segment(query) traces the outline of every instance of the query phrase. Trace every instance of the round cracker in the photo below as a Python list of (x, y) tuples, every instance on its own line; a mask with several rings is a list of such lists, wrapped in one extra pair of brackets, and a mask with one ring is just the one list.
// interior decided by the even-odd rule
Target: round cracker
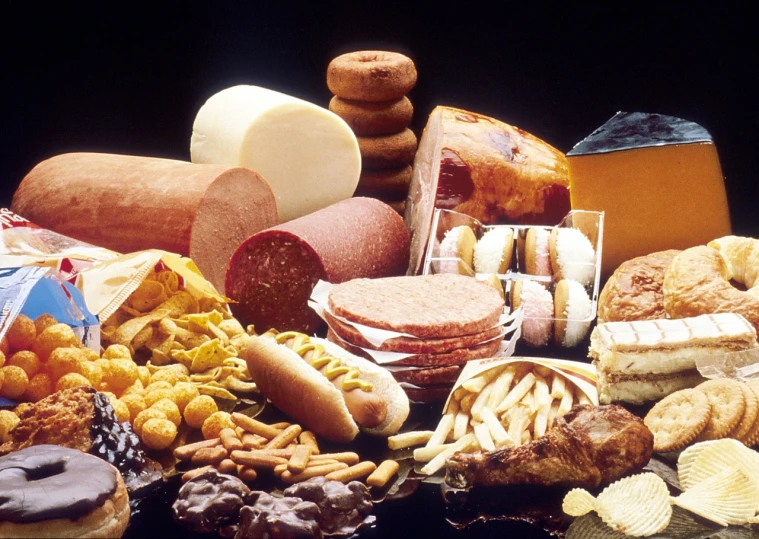
[(754, 424), (757, 424), (757, 416), (759, 416), (759, 399), (752, 387), (742, 382), (740, 385), (745, 401), (745, 409), (741, 420), (732, 432), (727, 436), (744, 443), (748, 440), (747, 436), (752, 432)]
[(740, 382), (732, 379), (720, 378), (705, 381), (695, 388), (706, 396), (711, 406), (712, 413), (708, 423), (697, 437), (698, 441), (714, 440), (723, 438), (733, 431), (740, 422), (745, 410), (746, 404)]
[(653, 406), (644, 419), (644, 423), (654, 435), (654, 451), (663, 453), (682, 449), (695, 439), (702, 431), (710, 420), (711, 414), (711, 407), (708, 399), (704, 393), (693, 389), (685, 389), (670, 394)]
[[(757, 418), (751, 428), (741, 441), (747, 446), (751, 447), (759, 443), (759, 413), (758, 411)], [(753, 384), (749, 382), (745, 385), (752, 390), (759, 400), (759, 384)]]

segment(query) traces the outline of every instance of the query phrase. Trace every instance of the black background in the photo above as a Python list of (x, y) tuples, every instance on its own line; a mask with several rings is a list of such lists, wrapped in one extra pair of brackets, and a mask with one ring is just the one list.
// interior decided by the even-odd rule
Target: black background
[(597, 6), (575, 2), (522, 4), (509, 2), (476, 3), (459, 0), (453, 3), (342, 3), (180, 2), (75, 4), (25, 3), (3, 19), (2, 50), (4, 55), (3, 116), (0, 173), (4, 206), (23, 177), (40, 160), (67, 151), (100, 151), (188, 159), (191, 128), (197, 109), (215, 92), (238, 83), (258, 84), (326, 106), (331, 96), (324, 80), (329, 59), (343, 52), (372, 48), (400, 51), (415, 59), (420, 79), (410, 96), (416, 108), (413, 129), (420, 134), (430, 110), (439, 103), (494, 116), (535, 134), (565, 152), (619, 110), (657, 112), (693, 120), (712, 132), (722, 161), (735, 233), (758, 236), (756, 165), (757, 143), (757, 38), (750, 4), (687, 2)]
[[(22, 3), (4, 14), (0, 42), (3, 57), (2, 112), (0, 130), (0, 205), (9, 205), (13, 192), (25, 174), (41, 160), (68, 151), (100, 151), (188, 160), (191, 128), (197, 110), (214, 92), (239, 83), (260, 85), (326, 106), (331, 96), (325, 82), (326, 66), (335, 55), (355, 50), (380, 49), (404, 52), (415, 61), (420, 79), (410, 96), (416, 110), (413, 128), (419, 135), (434, 105), (450, 105), (496, 117), (535, 134), (565, 152), (619, 110), (663, 113), (695, 121), (711, 132), (721, 157), (735, 233), (759, 237), (757, 170), (757, 28), (750, 4), (686, 2), (596, 6), (577, 2), (521, 4), (517, 2), (482, 3), (459, 1), (424, 5), (391, 2), (341, 3), (181, 2), (75, 4)], [(397, 529), (385, 518), (378, 535), (442, 534), (442, 509), (418, 502), (393, 509)]]

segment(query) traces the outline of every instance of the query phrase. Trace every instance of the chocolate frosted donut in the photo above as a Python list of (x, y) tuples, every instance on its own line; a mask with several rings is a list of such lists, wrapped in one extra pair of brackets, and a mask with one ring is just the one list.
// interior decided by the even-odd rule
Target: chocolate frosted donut
[(327, 72), (327, 84), (331, 92), (340, 98), (364, 101), (387, 101), (399, 98), (405, 95), (414, 87), (417, 77), (416, 69), (412, 60), (406, 56), (399, 53), (383, 51), (358, 51), (338, 56), (330, 62)]
[(391, 101), (375, 102), (348, 100), (336, 96), (329, 102), (329, 110), (341, 117), (357, 135), (366, 136), (372, 136), (395, 133), (401, 131), (409, 126), (413, 116), (413, 106), (410, 100), (405, 96)]
[(10, 454), (0, 458), (0, 537), (120, 537), (126, 529), (130, 514), (128, 495), (120, 474), (113, 466), (100, 459), (77, 450), (53, 445), (36, 445)]

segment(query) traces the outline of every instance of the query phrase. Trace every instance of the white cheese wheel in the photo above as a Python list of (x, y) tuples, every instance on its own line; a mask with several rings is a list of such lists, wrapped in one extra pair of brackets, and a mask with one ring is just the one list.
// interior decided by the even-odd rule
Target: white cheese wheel
[(194, 122), (190, 148), (192, 162), (233, 165), (251, 169), (262, 175), (269, 183), (275, 195), (281, 221), (285, 222), (313, 212), (352, 196), (356, 188), (361, 170), (361, 158), (357, 140), (349, 126), (338, 116), (326, 109), (300, 99), (264, 88), (247, 85), (239, 85), (221, 91), (210, 97), (198, 112)]

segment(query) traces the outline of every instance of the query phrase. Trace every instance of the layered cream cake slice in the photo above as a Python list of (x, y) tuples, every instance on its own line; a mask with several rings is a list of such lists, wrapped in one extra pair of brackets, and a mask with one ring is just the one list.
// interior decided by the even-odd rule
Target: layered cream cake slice
[(758, 346), (756, 330), (743, 316), (732, 313), (720, 313), (681, 319), (669, 319), (623, 322), (610, 322), (598, 324), (592, 333), (589, 354), (596, 366), (599, 401), (603, 404), (620, 401), (637, 404), (660, 399), (673, 392), (688, 387), (694, 387), (703, 380), (696, 367), (697, 360), (702, 357), (754, 348)]

